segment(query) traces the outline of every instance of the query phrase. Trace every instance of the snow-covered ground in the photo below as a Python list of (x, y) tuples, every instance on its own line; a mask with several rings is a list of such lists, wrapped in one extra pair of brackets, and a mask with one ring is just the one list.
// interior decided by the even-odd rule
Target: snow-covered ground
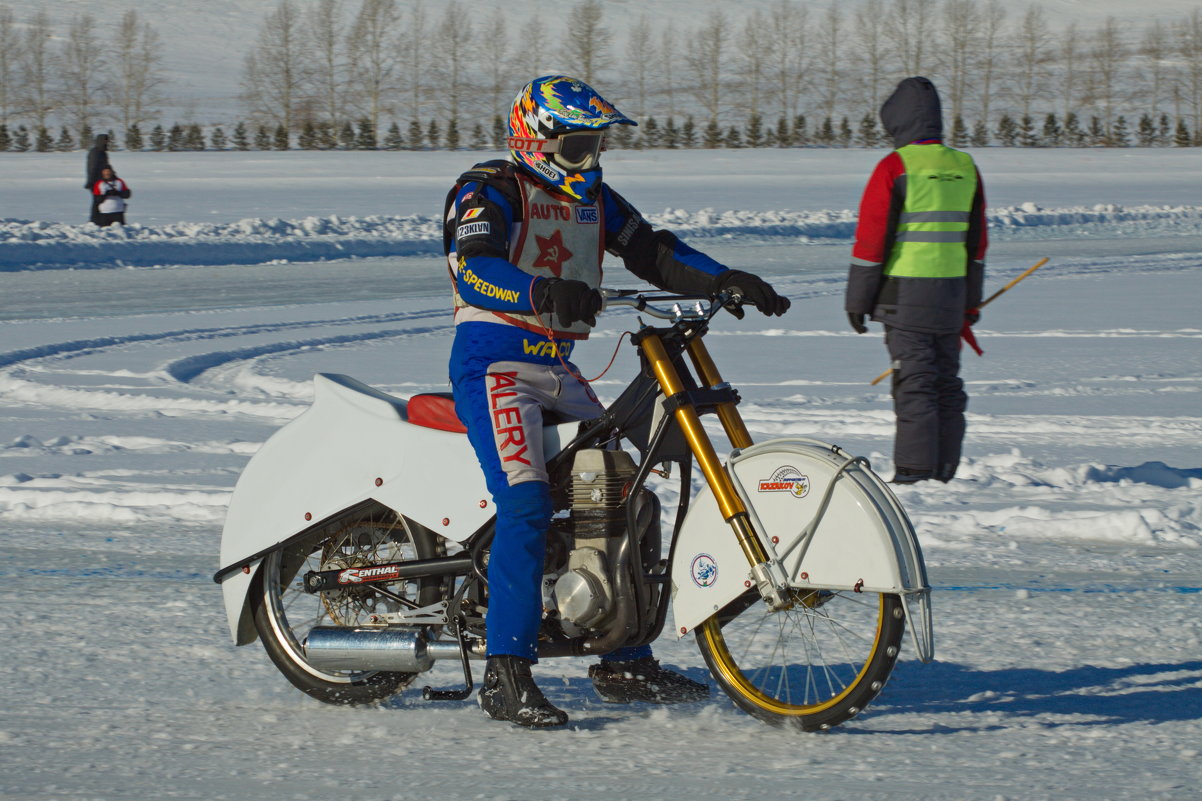
[[(899, 489), (917, 526), (934, 586), (937, 662), (923, 666), (906, 650), (889, 686), (863, 716), (826, 735), (801, 735), (765, 727), (721, 697), (682, 708), (614, 707), (594, 698), (581, 660), (547, 660), (537, 668), (550, 697), (573, 715), (568, 730), (533, 733), (485, 720), (473, 702), (431, 704), (410, 693), (372, 710), (327, 708), (292, 689), (257, 646), (232, 646), (213, 574), (225, 505), (240, 468), (268, 434), (306, 407), (313, 372), (344, 372), (397, 395), (444, 389), (451, 333), (435, 223), (446, 187), (472, 154), (113, 154), (135, 193), (125, 231), (86, 227), (81, 154), (0, 155), (4, 186), (0, 222), (0, 629), (5, 643), (0, 688), (0, 800), (64, 799), (755, 798), (795, 794), (817, 799), (1191, 799), (1202, 779), (1202, 582), (1202, 380), (1200, 155), (1193, 151), (987, 151), (978, 153), (989, 193), (994, 240), (986, 291), (993, 291), (1044, 255), (1050, 263), (987, 309), (978, 330), (986, 356), (964, 356), (971, 401), (965, 465), (952, 484)], [(653, 218), (731, 265), (767, 273), (795, 302), (786, 318), (719, 321), (709, 341), (755, 436), (802, 435), (834, 441), (888, 473), (893, 420), (886, 388), (867, 383), (887, 366), (879, 334), (855, 336), (840, 308), (856, 199), (879, 153), (862, 151), (607, 154), (609, 181)], [(579, 360), (587, 376), (600, 372), (633, 316), (612, 312)], [(657, 645), (662, 660), (707, 678), (691, 638)], [(596, 390), (611, 399), (633, 370), (625, 351)], [(455, 672), (439, 665), (432, 683), (454, 684)], [(634, 285), (612, 264), (607, 284)]]

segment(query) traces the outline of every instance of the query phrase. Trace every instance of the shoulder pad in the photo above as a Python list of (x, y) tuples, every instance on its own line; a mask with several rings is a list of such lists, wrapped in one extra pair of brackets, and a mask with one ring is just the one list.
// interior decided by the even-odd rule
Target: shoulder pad
[(476, 165), (461, 175), (456, 183), (460, 185), (470, 182), (480, 182), (492, 184), (509, 183), (513, 181), (515, 168), (512, 162), (504, 160), (490, 160)]

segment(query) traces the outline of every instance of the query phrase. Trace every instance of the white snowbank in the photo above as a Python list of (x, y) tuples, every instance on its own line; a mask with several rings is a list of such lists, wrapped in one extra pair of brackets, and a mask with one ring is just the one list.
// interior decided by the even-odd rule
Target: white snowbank
[[(421, 215), (397, 216), (306, 217), (302, 219), (249, 218), (227, 223), (182, 222), (158, 226), (131, 225), (100, 228), (90, 224), (72, 224), (12, 219), (0, 220), (0, 271), (58, 268), (114, 268), (173, 264), (206, 265), (312, 261), (389, 256), (438, 255), (443, 250), (440, 219)], [(1016, 206), (993, 208), (987, 213), (994, 238), (1041, 238), (1075, 236), (1171, 235), (1186, 236), (1202, 234), (1202, 206), (1123, 206), (1102, 203), (1091, 207), (1045, 208), (1031, 202)], [(798, 243), (849, 240), (854, 236), (856, 213), (845, 208), (810, 211), (687, 210), (670, 208), (647, 217), (656, 226), (669, 228), (693, 239), (717, 238)]]

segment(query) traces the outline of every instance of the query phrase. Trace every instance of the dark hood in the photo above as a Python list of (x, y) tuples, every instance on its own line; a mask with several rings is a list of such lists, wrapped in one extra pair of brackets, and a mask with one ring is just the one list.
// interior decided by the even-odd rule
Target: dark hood
[(881, 120), (886, 132), (892, 139), (897, 149), (917, 140), (943, 137), (940, 96), (931, 81), (923, 77), (911, 77), (901, 81), (893, 93), (883, 104), (880, 113)]
[(97, 134), (94, 139), (94, 147), (99, 150), (107, 150), (109, 142), (109, 136), (106, 134)]

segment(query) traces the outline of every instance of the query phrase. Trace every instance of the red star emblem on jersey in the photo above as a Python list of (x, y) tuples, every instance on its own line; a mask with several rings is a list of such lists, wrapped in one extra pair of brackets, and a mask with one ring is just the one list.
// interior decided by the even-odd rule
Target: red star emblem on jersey
[(573, 256), (572, 252), (568, 250), (564, 244), (561, 231), (557, 228), (550, 237), (535, 236), (536, 242), (539, 248), (539, 254), (532, 266), (538, 268), (549, 268), (557, 278), (561, 275), (563, 263)]

